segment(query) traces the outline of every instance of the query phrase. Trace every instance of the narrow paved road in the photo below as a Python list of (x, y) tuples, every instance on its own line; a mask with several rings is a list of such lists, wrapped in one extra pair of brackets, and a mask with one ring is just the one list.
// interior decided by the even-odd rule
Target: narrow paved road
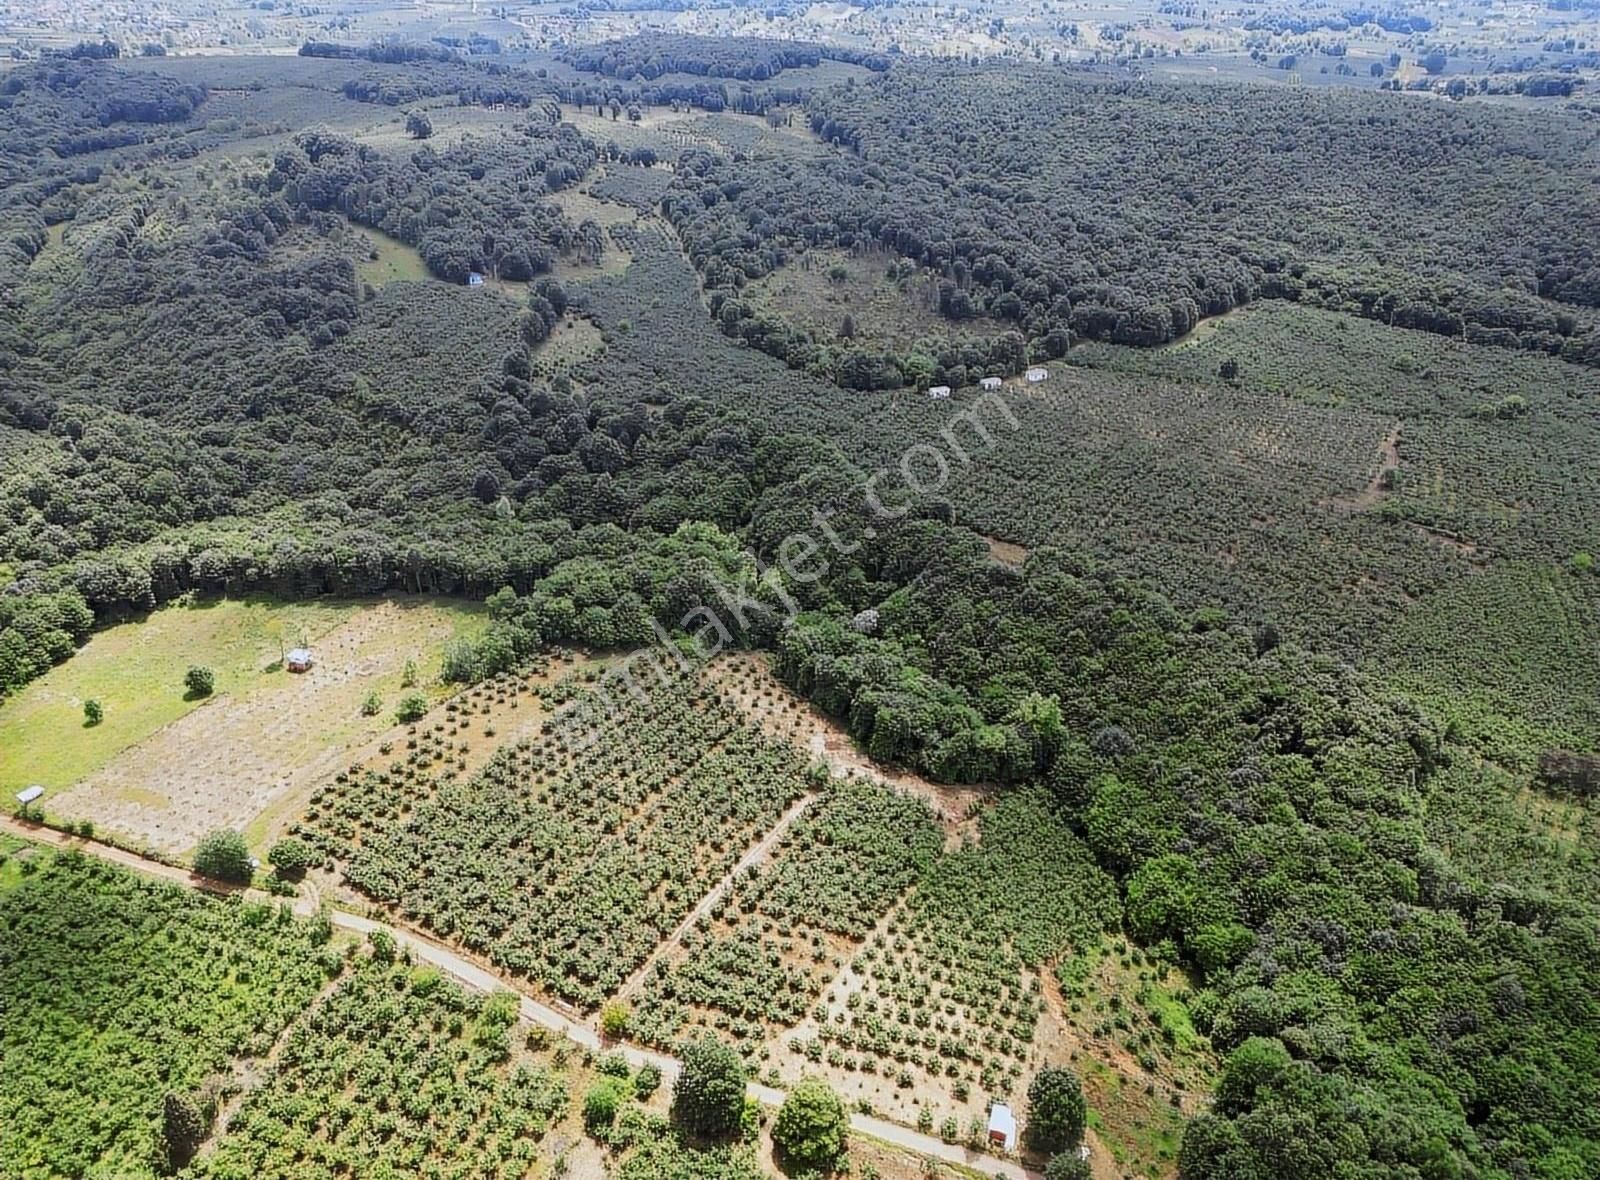
[(709, 913), (731, 888), (739, 876), (750, 868), (765, 861), (772, 850), (802, 813), (817, 799), (817, 795), (806, 795), (797, 801), (775, 824), (696, 905), (671, 934), (658, 945), (636, 971), (631, 974), (618, 991), (618, 999), (628, 998), (642, 985), (653, 965), (671, 951), (703, 916)]
[[(510, 990), (520, 996), (520, 1014), (525, 1021), (545, 1027), (588, 1050), (605, 1048), (598, 1030), (524, 994), (515, 985), (449, 948), (414, 931), (335, 909), (326, 911), (334, 927), (364, 936), (380, 930), (387, 932), (417, 960), (434, 965), (473, 989), (487, 992)], [(0, 829), (41, 845), (76, 849), (149, 877), (215, 893), (241, 893), (264, 900), (278, 900), (263, 892), (229, 885), (92, 840), (88, 840), (0, 815)], [(1039, 1175), (1015, 1162), (968, 1150), (903, 1126), (857, 1112), (850, 1117), (853, 1131), (925, 1156), (934, 1157), (1001, 1180), (1039, 1180)], [(768, 852), (782, 833), (816, 797), (808, 796), (789, 810), (770, 835), (750, 850), (724, 884)], [(672, 1057), (626, 1044), (614, 1045), (635, 1068), (648, 1062), (656, 1065), (669, 1082), (677, 1076), (681, 1065)], [(747, 1089), (751, 1097), (769, 1107), (783, 1104), (784, 1091), (752, 1082)]]

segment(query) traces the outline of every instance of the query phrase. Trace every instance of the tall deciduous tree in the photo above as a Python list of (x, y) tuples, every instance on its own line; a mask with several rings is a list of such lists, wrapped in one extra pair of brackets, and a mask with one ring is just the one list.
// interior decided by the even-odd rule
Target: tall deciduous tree
[(242, 834), (233, 830), (224, 829), (212, 833), (203, 838), (194, 854), (194, 869), (200, 874), (229, 882), (248, 884), (253, 874), (248, 846)]
[(773, 1125), (772, 1136), (775, 1147), (786, 1161), (805, 1168), (831, 1171), (844, 1152), (848, 1120), (843, 1104), (835, 1092), (822, 1079), (809, 1077), (803, 1079), (789, 1091)]
[(1050, 1066), (1041, 1070), (1032, 1081), (1028, 1090), (1027, 1137), (1031, 1145), (1042, 1151), (1060, 1152), (1075, 1148), (1082, 1138), (1086, 1117), (1086, 1105), (1079, 1078), (1073, 1071), (1063, 1066)]
[(686, 1046), (682, 1054), (682, 1070), (674, 1086), (673, 1115), (680, 1125), (693, 1134), (710, 1137), (731, 1135), (740, 1129), (747, 1078), (743, 1060), (733, 1048), (709, 1034)]

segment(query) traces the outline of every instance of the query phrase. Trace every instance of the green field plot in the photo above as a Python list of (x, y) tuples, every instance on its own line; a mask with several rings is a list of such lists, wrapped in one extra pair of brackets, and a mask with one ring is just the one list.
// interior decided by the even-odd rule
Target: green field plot
[(848, 782), (832, 784), (788, 832), (768, 863), (748, 871), (683, 940), (682, 955), (658, 962), (635, 1005), (634, 1034), (665, 1047), (696, 1034), (700, 1025), (731, 1037), (754, 1060), (764, 1059), (763, 1042), (776, 1031), (800, 1023), (842, 963), (938, 854), (943, 837), (927, 803), (878, 784)]
[(676, 678), (639, 701), (629, 694), (594, 745), (573, 753), (555, 730), (502, 750), (477, 777), (437, 787), (417, 762), (336, 783), (315, 797), (302, 825), (309, 837), (335, 857), (349, 883), (443, 935), (458, 939), (560, 998), (591, 1008), (612, 992), (804, 790), (803, 762), (792, 750), (751, 732), (733, 710), (691, 679)]
[(225, 1081), (240, 1056), (259, 1057), (340, 967), (340, 956), (316, 945), (327, 931), (289, 918), (270, 907), (223, 902), (176, 886), (150, 884), (82, 855), (36, 850), (15, 882), (0, 889), (0, 922), (7, 952), (0, 955), (0, 1155), (6, 1176), (27, 1180), (99, 1174), (146, 1178), (169, 1171), (162, 1115), (165, 1094), (196, 1095)]
[(869, 939), (829, 989), (813, 1020), (796, 1038), (797, 1053), (858, 1087), (877, 1076), (877, 1089), (891, 1095), (912, 1091), (949, 1108), (979, 1109), (983, 1096), (1006, 1097), (1025, 1082), (1035, 1032), (1044, 1005), (1039, 967), (1063, 952), (1096, 943), (1117, 914), (1116, 887), (1038, 793), (1008, 794), (981, 816), (981, 841), (935, 860), (905, 901)]
[(908, 351), (921, 340), (995, 335), (1005, 330), (1005, 325), (982, 317), (956, 324), (938, 314), (939, 276), (903, 265), (893, 251), (874, 249), (857, 252), (818, 248), (801, 253), (796, 260), (747, 285), (743, 296), (757, 309), (776, 316), (795, 327), (843, 347), (876, 347)]
[(226, 1131), (184, 1175), (197, 1179), (295, 1175), (307, 1169), (358, 1176), (527, 1174), (544, 1151), (541, 1141), (570, 1108), (569, 1077), (523, 1049), (515, 997), (507, 992), (490, 997), (469, 993), (431, 969), (395, 964), (370, 951), (342, 984), (297, 1027), (268, 1079), (249, 1093)]

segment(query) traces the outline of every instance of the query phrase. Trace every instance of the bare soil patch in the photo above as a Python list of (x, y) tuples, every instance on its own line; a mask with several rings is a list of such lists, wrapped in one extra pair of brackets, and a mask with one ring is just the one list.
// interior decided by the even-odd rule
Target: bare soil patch
[(1004, 565), (1021, 568), (1029, 555), (1029, 550), (1021, 545), (990, 536), (984, 536), (983, 538), (993, 559)]

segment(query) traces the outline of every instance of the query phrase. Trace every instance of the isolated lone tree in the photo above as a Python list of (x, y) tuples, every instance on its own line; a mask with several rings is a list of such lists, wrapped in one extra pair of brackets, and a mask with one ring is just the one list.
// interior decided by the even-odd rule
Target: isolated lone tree
[(208, 697), (214, 692), (215, 678), (212, 669), (202, 666), (191, 666), (185, 674), (184, 683), (188, 694), (194, 697)]
[(1080, 1081), (1074, 1072), (1063, 1066), (1050, 1066), (1041, 1070), (1029, 1086), (1027, 1133), (1030, 1144), (1040, 1151), (1053, 1153), (1076, 1149), (1082, 1138), (1086, 1117), (1086, 1105)]
[(806, 1077), (789, 1091), (773, 1124), (772, 1137), (775, 1147), (784, 1160), (802, 1168), (831, 1171), (844, 1153), (848, 1119), (843, 1103), (831, 1088), (820, 1078)]
[(86, 726), (98, 726), (104, 718), (103, 708), (100, 701), (91, 698), (83, 701), (83, 712)]
[(194, 857), (194, 868), (200, 874), (221, 880), (248, 885), (253, 874), (248, 846), (242, 834), (236, 831), (224, 829), (211, 833), (201, 840)]
[(405, 123), (405, 131), (417, 139), (425, 139), (433, 135), (433, 128), (431, 122), (426, 116), (419, 113), (415, 112), (408, 114)]
[(682, 1068), (674, 1087), (673, 1115), (680, 1125), (693, 1134), (708, 1137), (720, 1137), (736, 1133), (741, 1127), (746, 1084), (745, 1066), (737, 1050), (708, 1034), (683, 1049)]

